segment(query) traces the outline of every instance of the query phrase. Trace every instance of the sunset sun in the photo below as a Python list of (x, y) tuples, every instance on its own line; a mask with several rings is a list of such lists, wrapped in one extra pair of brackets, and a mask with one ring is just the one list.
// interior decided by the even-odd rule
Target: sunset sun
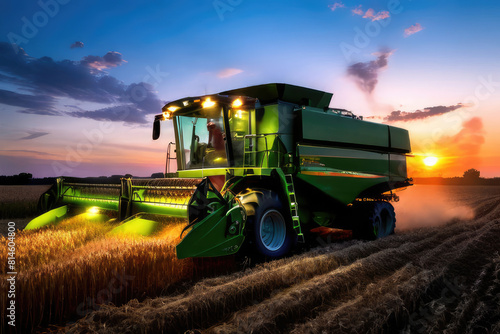
[(438, 161), (438, 158), (433, 156), (429, 156), (425, 158), (424, 157), (423, 161), (426, 166), (431, 167), (435, 165)]

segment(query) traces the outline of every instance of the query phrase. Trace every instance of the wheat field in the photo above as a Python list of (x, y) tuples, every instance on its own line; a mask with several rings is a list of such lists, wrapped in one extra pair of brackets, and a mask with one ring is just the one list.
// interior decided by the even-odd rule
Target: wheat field
[(0, 185), (0, 219), (15, 218), (25, 218), (36, 214), (38, 199), (42, 193), (49, 189), (50, 186), (46, 185)]

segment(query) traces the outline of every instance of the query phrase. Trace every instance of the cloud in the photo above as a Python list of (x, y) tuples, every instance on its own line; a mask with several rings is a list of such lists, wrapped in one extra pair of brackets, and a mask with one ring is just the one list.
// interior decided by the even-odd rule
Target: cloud
[(373, 21), (375, 21), (385, 19), (390, 17), (390, 15), (388, 11), (381, 11), (375, 14), (371, 13), (367, 16), (366, 12), (365, 14), (365, 16)]
[(456, 164), (464, 168), (471, 168), (478, 165), (479, 159), (479, 153), (481, 148), (485, 141), (484, 134), (483, 123), (481, 117), (475, 117), (463, 122), (461, 130), (457, 134), (441, 138), (436, 144), (436, 145), (444, 150), (444, 156), (456, 157)]
[(38, 138), (46, 135), (50, 133), (46, 132), (38, 131), (28, 131), (29, 135), (21, 138), (18, 140), (29, 140)]
[(416, 23), (416, 24), (409, 27), (404, 30), (404, 35), (405, 37), (409, 37), (409, 36), (414, 34), (424, 29), (420, 24), (421, 23)]
[(332, 10), (330, 11), (334, 11), (339, 8), (344, 8), (345, 6), (344, 4), (340, 2), (337, 2), (331, 5), (328, 5), (328, 7)]
[(93, 69), (100, 71), (111, 68), (119, 66), (123, 63), (126, 63), (126, 61), (122, 59), (122, 55), (118, 52), (107, 52), (103, 57), (97, 56), (93, 56), (91, 55), (84, 57), (80, 63)]
[(55, 100), (51, 96), (43, 95), (36, 95), (22, 94), (11, 91), (0, 89), (0, 103), (13, 106), (19, 107), (26, 108), (27, 111), (31, 110), (34, 112), (38, 111), (46, 115), (59, 115), (60, 113), (54, 109), (54, 104)]
[[(7, 83), (12, 83), (20, 86), (34, 95), (47, 95), (53, 97), (64, 97), (87, 102), (106, 103), (113, 103), (116, 99), (116, 90), (120, 89), (118, 81), (112, 77), (106, 79), (106, 73), (93, 71), (89, 66), (88, 61), (81, 62), (68, 60), (56, 61), (49, 57), (34, 58), (27, 55), (21, 47), (20, 52), (16, 54), (10, 44), (0, 42), (0, 71), (5, 74), (3, 79)], [(109, 85), (111, 81), (114, 85)]]
[[(86, 56), (80, 61), (74, 61), (68, 60), (56, 61), (49, 57), (36, 58), (29, 56), (21, 47), (16, 55), (10, 43), (0, 42), (0, 78), (4, 83), (14, 85), (24, 92), (23, 94), (8, 90), (0, 90), (0, 104), (8, 105), (23, 108), (16, 111), (23, 113), (56, 116), (67, 115), (77, 117), (85, 117), (100, 120), (104, 119), (137, 123), (145, 123), (147, 115), (159, 112), (163, 104), (152, 86), (143, 82), (126, 85), (103, 70), (119, 66), (125, 62), (119, 52), (108, 52), (103, 57), (97, 56)], [(64, 106), (58, 104), (63, 100), (70, 99), (78, 101), (98, 103), (108, 105), (96, 111), (79, 110), (80, 114), (67, 112)], [(116, 111), (118, 107), (127, 110), (132, 109), (127, 117), (121, 118), (109, 113), (109, 110)]]
[(148, 123), (143, 114), (132, 104), (128, 104), (126, 105), (122, 105), (109, 107), (96, 110), (92, 111), (81, 111), (69, 112), (68, 115), (79, 118), (86, 118), (95, 120), (100, 121), (125, 121), (129, 123), (133, 123), (142, 124)]
[(243, 72), (243, 70), (234, 68), (226, 68), (217, 73), (217, 77), (222, 78), (228, 78), (241, 73)]
[(143, 124), (147, 124), (150, 122), (144, 117), (146, 114), (159, 113), (164, 103), (158, 99), (152, 85), (145, 83), (141, 83), (139, 84), (132, 84), (127, 87), (123, 95), (119, 100), (122, 104), (91, 111), (82, 110), (65, 113), (70, 116), (80, 118), (87, 118), (102, 121), (124, 121), (128, 123)]
[(365, 12), (363, 11), (362, 6), (363, 5), (359, 5), (359, 6), (353, 9), (352, 10), (352, 14), (362, 16), (363, 18), (370, 19), (374, 21), (385, 19), (390, 17), (390, 13), (387, 11), (380, 11), (376, 13), (375, 13), (374, 9), (370, 8)]
[(473, 117), (463, 121), (457, 131), (449, 132), (450, 124), (445, 124), (437, 125), (429, 131), (420, 134), (416, 134), (412, 144), (413, 152), (418, 156), (435, 156), (439, 159), (437, 165), (430, 171), (428, 167), (424, 167), (421, 159), (409, 159), (410, 174), (417, 175), (429, 176), (429, 172), (435, 176), (441, 174), (450, 176), (453, 175), (461, 175), (466, 170), (470, 168), (477, 168), (481, 166), (481, 149), (485, 142), (485, 133), (483, 124), (483, 120), (479, 117)]
[(76, 105), (72, 105), (68, 104), (66, 105), (64, 105), (64, 107), (71, 108), (81, 111), (82, 111), (85, 110), (80, 107)]
[(448, 141), (448, 145), (454, 145), (462, 152), (469, 155), (474, 155), (478, 154), (481, 146), (485, 142), (484, 136), (483, 123), (481, 118), (477, 117), (474, 117), (469, 120), (463, 122), (461, 131), (454, 136), (450, 137)]
[(359, 5), (359, 6), (353, 9), (352, 8), (352, 13), (356, 15), (360, 15), (360, 16), (364, 15), (364, 11), (362, 9), (362, 5)]
[(370, 8), (371, 9), (369, 9), (364, 13), (363, 18), (370, 18), (374, 17), (374, 10)]
[(84, 43), (80, 41), (78, 41), (74, 42), (73, 45), (72, 43), (70, 47), (71, 49), (78, 48), (82, 48), (84, 47)]
[(391, 114), (384, 118), (384, 121), (390, 122), (401, 121), (410, 121), (422, 119), (429, 117), (440, 115), (456, 110), (465, 106), (464, 104), (458, 103), (457, 105), (447, 106), (437, 106), (424, 108), (423, 110), (418, 110), (414, 112), (407, 112), (398, 110), (391, 112)]
[(4, 155), (2, 152), (5, 152), (5, 156), (6, 155), (9, 156), (13, 154), (22, 153), (20, 154), (27, 153), (31, 155), (42, 155), (55, 156), (55, 154), (45, 152), (29, 150), (0, 150), (0, 155)]
[(360, 62), (350, 65), (347, 70), (347, 74), (352, 77), (355, 82), (360, 90), (369, 95), (371, 95), (376, 86), (378, 82), (378, 76), (381, 70), (387, 67), (388, 59), (392, 54), (395, 50), (386, 50), (372, 54), (378, 57), (377, 59), (372, 61), (366, 62)]

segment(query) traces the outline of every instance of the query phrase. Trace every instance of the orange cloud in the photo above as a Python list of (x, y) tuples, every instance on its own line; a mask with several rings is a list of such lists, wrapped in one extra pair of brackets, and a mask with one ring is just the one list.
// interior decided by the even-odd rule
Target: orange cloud
[(474, 117), (463, 123), (461, 131), (455, 135), (450, 137), (444, 137), (439, 143), (443, 148), (451, 153), (456, 153), (460, 161), (471, 161), (469, 160), (477, 161), (477, 156), (481, 147), (485, 140), (484, 138), (483, 123), (481, 117)]
[(405, 29), (404, 34), (405, 37), (409, 37), (409, 36), (414, 34), (424, 29), (420, 24), (421, 23), (416, 23), (416, 24), (409, 27)]
[[(462, 127), (459, 132), (453, 135), (443, 136), (430, 142), (428, 138), (420, 138), (413, 141), (413, 149), (416, 154), (416, 158), (409, 158), (408, 162), (411, 176), (419, 177), (424, 176), (436, 176), (441, 175), (446, 177), (455, 176), (461, 176), (465, 170), (472, 168), (479, 168), (481, 161), (480, 153), (485, 140), (485, 136), (482, 119), (479, 117), (474, 117), (462, 123)], [(427, 167), (422, 164), (422, 156), (430, 155), (438, 157), (438, 164), (434, 167)]]

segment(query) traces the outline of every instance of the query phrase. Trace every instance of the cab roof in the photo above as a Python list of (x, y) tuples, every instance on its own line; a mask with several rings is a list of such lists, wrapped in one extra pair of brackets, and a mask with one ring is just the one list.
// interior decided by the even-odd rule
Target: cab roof
[(294, 104), (314, 107), (319, 108), (327, 108), (329, 105), (333, 94), (313, 89), (282, 83), (270, 83), (266, 84), (253, 86), (220, 92), (219, 95), (226, 95), (247, 96), (259, 99), (261, 104), (268, 104), (279, 101), (289, 102)]

